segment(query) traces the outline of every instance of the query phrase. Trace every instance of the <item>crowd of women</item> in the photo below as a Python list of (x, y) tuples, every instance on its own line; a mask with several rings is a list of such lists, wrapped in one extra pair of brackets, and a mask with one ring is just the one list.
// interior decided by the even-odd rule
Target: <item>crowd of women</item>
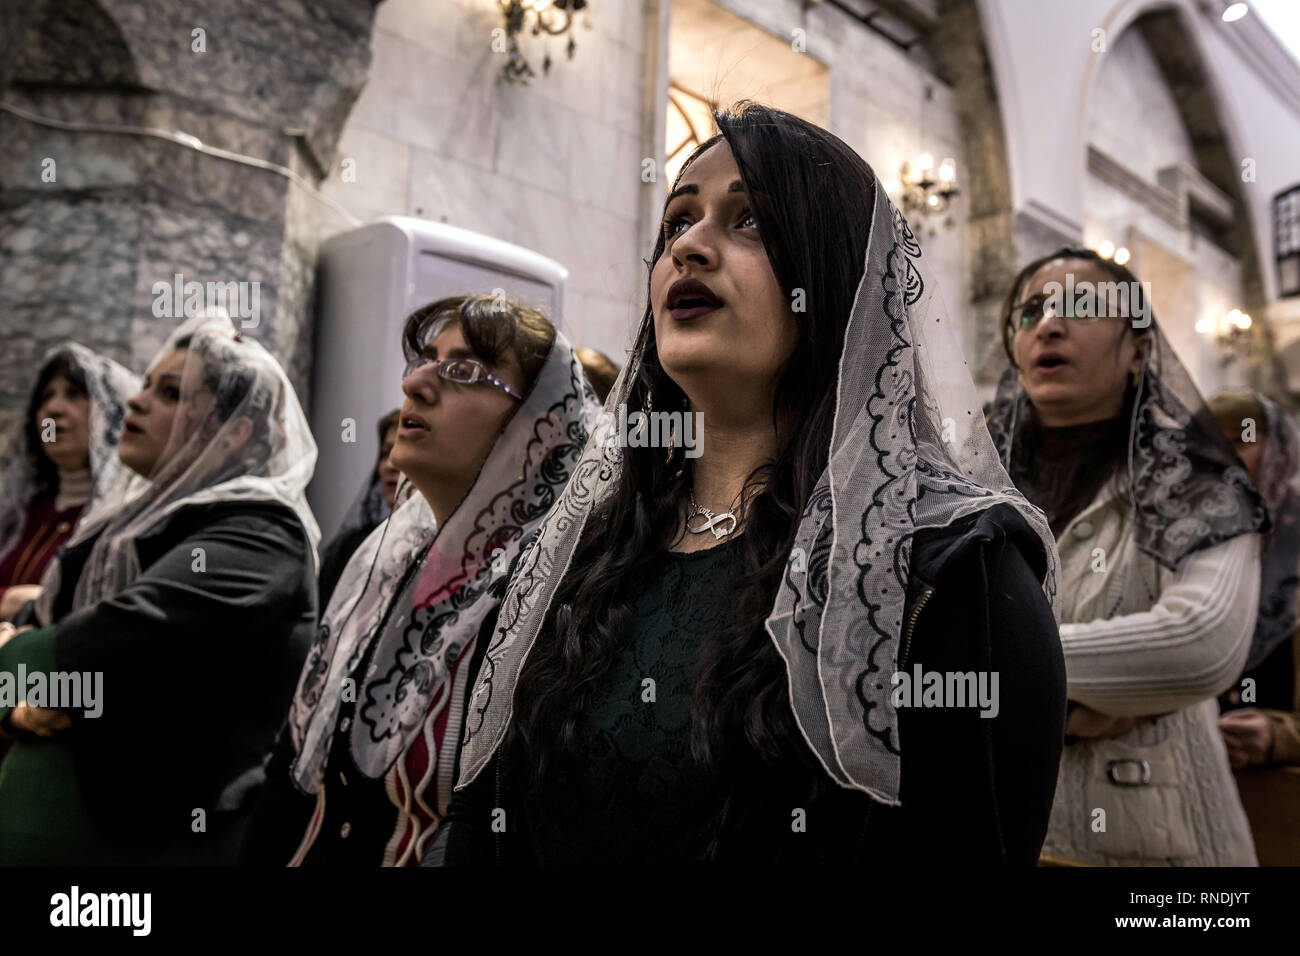
[[(1252, 764), (1299, 763), (1297, 432), (1279, 404), (1248, 391), (1203, 400), (1155, 322), (1077, 313), (1044, 293), (1052, 282), (1134, 282), (1129, 270), (1086, 249), (1066, 248), (1029, 264), (1012, 283), (1000, 321), (1009, 365), (994, 402), (983, 409), (921, 247), (868, 166), (835, 135), (778, 110), (745, 102), (716, 115), (720, 133), (696, 149), (672, 186), (650, 262), (644, 312), (625, 368), (574, 347), (534, 308), (473, 292), (420, 307), (404, 324), (404, 404), (377, 424), (378, 463), (339, 531), (324, 548), (305, 495), (317, 448), (294, 390), (276, 359), (220, 315), (191, 318), (176, 329), (140, 379), (77, 343), (55, 348), (38, 372), (23, 430), (4, 466), (0, 535), (0, 675), (102, 675), (102, 708), (32, 695), (30, 680), (0, 706), (0, 864), (464, 865), (947, 859), (1000, 867), (1054, 860), (1101, 864), (1252, 865), (1257, 854), (1232, 771)], [(597, 440), (603, 408), (698, 413), (705, 424), (703, 454)], [(896, 693), (901, 674), (991, 677), (992, 706)]]

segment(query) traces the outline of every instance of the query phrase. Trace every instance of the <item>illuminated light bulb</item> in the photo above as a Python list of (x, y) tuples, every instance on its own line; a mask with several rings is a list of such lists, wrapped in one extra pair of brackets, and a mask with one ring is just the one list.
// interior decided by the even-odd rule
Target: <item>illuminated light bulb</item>
[(922, 153), (918, 159), (917, 164), (919, 170), (924, 173), (927, 173), (933, 169), (934, 164), (934, 160), (932, 155), (928, 153)]
[(1222, 20), (1225, 22), (1234, 22), (1246, 16), (1249, 11), (1248, 3), (1242, 2), (1235, 2), (1228, 6), (1222, 13)]
[(1207, 318), (1200, 318), (1195, 324), (1195, 331), (1200, 334), (1209, 334), (1212, 330), (1212, 321)]
[(937, 207), (939, 203), (939, 199), (937, 195), (932, 195), (928, 197), (928, 204), (933, 207)]
[(950, 183), (955, 179), (955, 162), (951, 159), (944, 159), (939, 166), (938, 175), (941, 182)]
[(1123, 266), (1130, 260), (1130, 251), (1125, 247), (1120, 247), (1115, 250), (1113, 261), (1117, 264)]
[(1105, 259), (1111, 259), (1115, 251), (1115, 245), (1109, 240), (1103, 240), (1097, 248), (1098, 254)]
[(1252, 324), (1252, 319), (1248, 314), (1242, 313), (1237, 323), (1239, 328), (1246, 330), (1250, 328)]

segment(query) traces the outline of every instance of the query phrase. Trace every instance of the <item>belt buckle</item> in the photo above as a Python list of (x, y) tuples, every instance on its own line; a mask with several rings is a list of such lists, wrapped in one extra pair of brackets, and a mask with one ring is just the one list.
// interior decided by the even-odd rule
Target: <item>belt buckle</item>
[[(1108, 761), (1106, 767), (1107, 775), (1111, 782), (1120, 786), (1144, 786), (1149, 784), (1151, 779), (1151, 768), (1148, 761), (1135, 758), (1122, 758)], [(1137, 778), (1132, 780), (1132, 773), (1126, 774), (1123, 780), (1116, 770), (1125, 765), (1131, 765), (1136, 769)]]

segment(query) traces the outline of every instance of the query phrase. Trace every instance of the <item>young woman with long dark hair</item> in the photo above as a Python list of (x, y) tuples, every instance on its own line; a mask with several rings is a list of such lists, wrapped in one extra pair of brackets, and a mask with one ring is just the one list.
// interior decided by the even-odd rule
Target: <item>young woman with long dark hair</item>
[[(700, 860), (842, 860), (913, 852), (988, 864), (1033, 864), (1047, 824), (1064, 720), (1064, 676), (1050, 603), (1054, 558), (1048, 527), (1011, 485), (985, 432), (968, 372), (909, 229), (861, 158), (834, 135), (788, 114), (750, 103), (716, 115), (721, 133), (697, 149), (674, 182), (650, 265), (647, 304), (632, 354), (605, 406), (621, 422), (658, 414), (660, 442), (646, 441), (645, 429), (598, 433), (512, 578), (469, 708), (457, 794), (425, 863), (519, 862), (600, 864)], [(974, 700), (925, 702), (899, 677), (915, 670), (997, 681), (983, 718)], [(701, 416), (704, 430), (687, 430), (686, 414)]]

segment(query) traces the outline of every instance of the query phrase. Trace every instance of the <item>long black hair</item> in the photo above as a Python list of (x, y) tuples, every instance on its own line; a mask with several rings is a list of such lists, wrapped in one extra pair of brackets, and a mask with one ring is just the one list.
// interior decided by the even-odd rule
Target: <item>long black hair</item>
[(50, 358), (40, 369), (35, 386), (30, 394), (25, 420), (26, 444), (28, 453), (35, 465), (36, 477), (36, 495), (41, 496), (53, 496), (59, 492), (59, 475), (57, 467), (48, 455), (46, 446), (41, 437), (41, 427), (36, 418), (45, 390), (56, 377), (64, 378), (75, 390), (84, 395), (88, 394), (85, 373), (70, 351), (60, 351)]
[[(777, 435), (777, 454), (746, 478), (744, 532), (735, 544), (743, 575), (730, 628), (702, 650), (693, 685), (691, 753), (696, 764), (718, 783), (720, 801), (705, 856), (717, 857), (724, 835), (743, 818), (743, 802), (736, 796), (756, 769), (791, 758), (816, 767), (792, 716), (785, 666), (764, 629), (805, 505), (827, 462), (835, 409), (838, 366), (851, 308), (864, 268), (875, 199), (875, 173), (849, 146), (827, 131), (787, 113), (744, 101), (714, 116), (721, 132), (696, 149), (683, 167), (677, 181), (703, 152), (724, 142), (731, 148), (773, 272), (788, 300), (802, 289), (807, 311), (791, 313), (799, 325), (799, 339), (779, 378), (770, 411)], [(644, 568), (661, 548), (679, 536), (683, 501), (689, 490), (689, 464), (681, 450), (627, 448), (623, 468), (606, 507), (593, 514), (517, 684), (511, 728), (504, 751), (540, 794), (556, 769), (577, 767), (583, 746), (579, 723), (599, 683), (608, 673), (631, 625), (630, 604)], [(643, 356), (627, 401), (628, 412), (688, 408), (687, 396), (661, 366), (656, 346), (648, 277), (646, 305), (635, 349)], [(665, 235), (661, 228), (647, 266), (650, 274), (665, 250)]]

